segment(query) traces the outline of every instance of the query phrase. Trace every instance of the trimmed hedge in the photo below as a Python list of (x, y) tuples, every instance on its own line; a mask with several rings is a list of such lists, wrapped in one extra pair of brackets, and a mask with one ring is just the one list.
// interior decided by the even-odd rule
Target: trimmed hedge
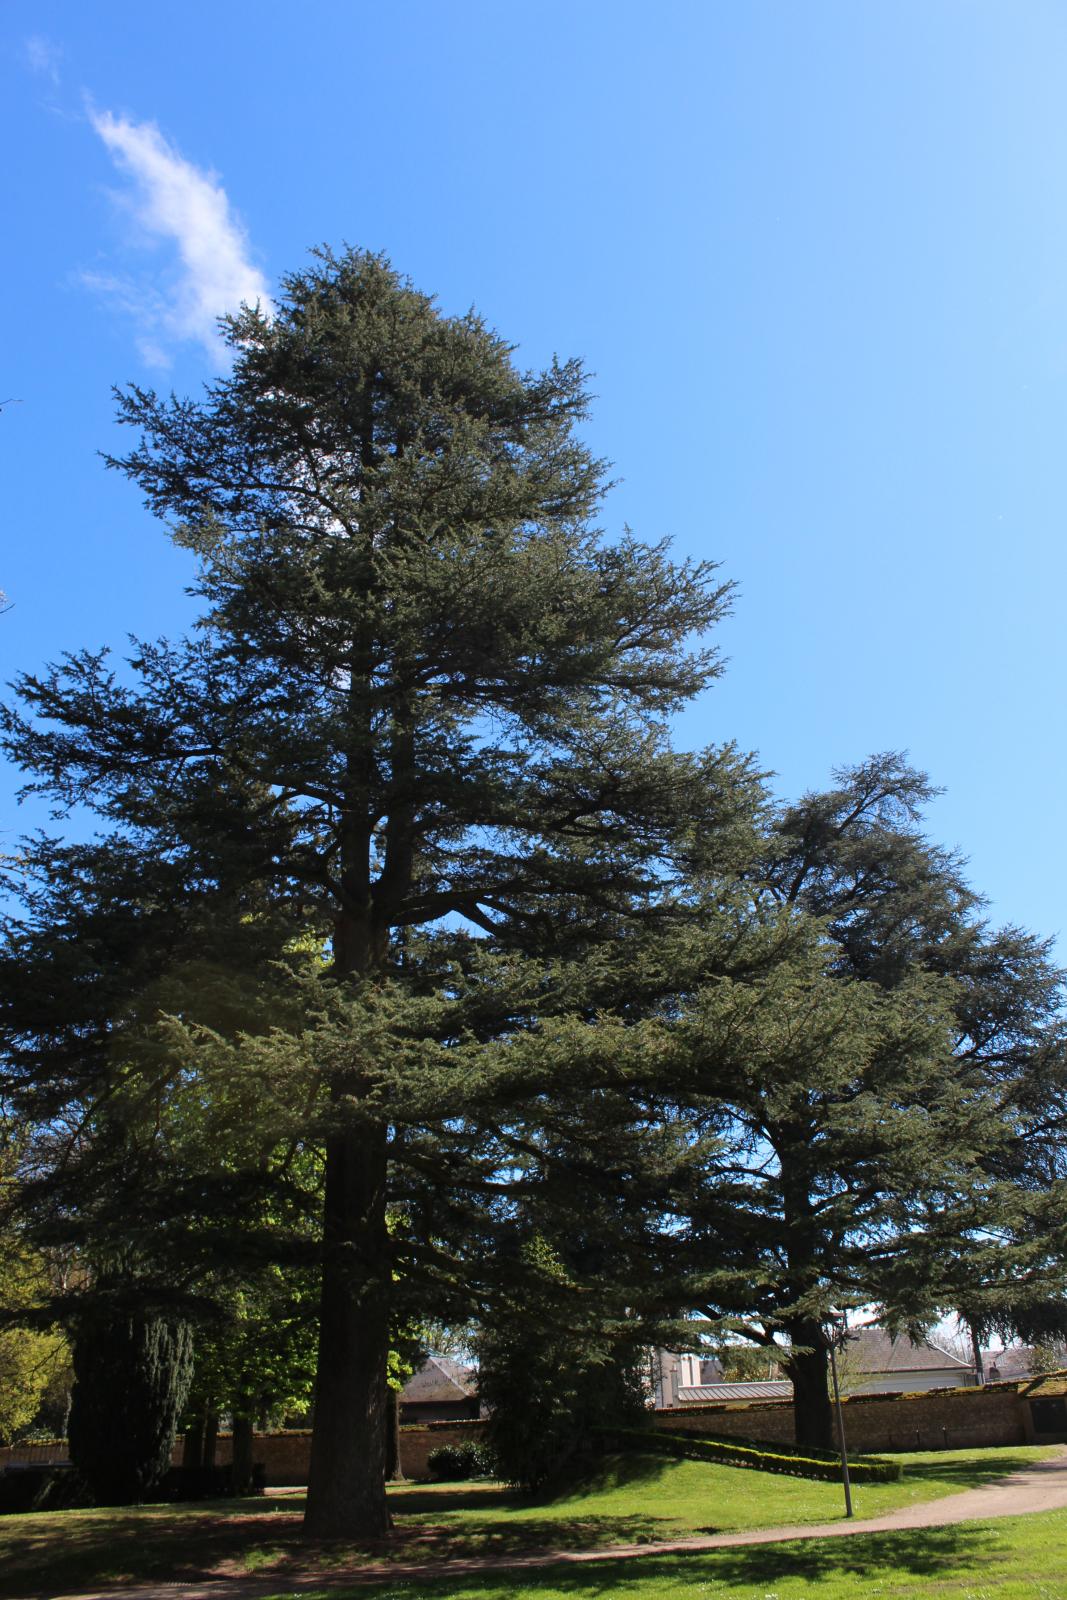
[[(191, 1502), (235, 1497), (232, 1465), (228, 1463), (209, 1467), (171, 1467), (152, 1496), (154, 1500), (169, 1502)], [(252, 1470), (251, 1483), (247, 1490), (242, 1490), (240, 1497), (262, 1496), (266, 1489), (266, 1465), (261, 1462), (254, 1462)]]
[[(650, 1430), (612, 1430), (608, 1436), (616, 1447), (625, 1450), (641, 1449), (675, 1456), (816, 1479), (835, 1481), (841, 1476), (840, 1455), (822, 1451), (808, 1453), (786, 1446), (777, 1446), (772, 1450), (759, 1443), (712, 1436), (672, 1435)], [(867, 1457), (849, 1462), (850, 1479), (856, 1483), (895, 1482), (903, 1477), (901, 1463)]]
[(0, 1514), (20, 1514), (35, 1511), (52, 1511), (87, 1507), (93, 1504), (83, 1480), (73, 1468), (65, 1464), (41, 1464), (11, 1467), (0, 1471)]
[[(674, 1434), (667, 1433), (662, 1436), (678, 1439), (708, 1440), (726, 1445), (737, 1444), (749, 1450), (768, 1451), (775, 1456), (783, 1456), (805, 1461), (820, 1461), (840, 1466), (840, 1453), (836, 1450), (825, 1450), (819, 1447), (800, 1447), (779, 1441), (769, 1442), (732, 1435), (723, 1435), (685, 1430), (684, 1433)], [(858, 1456), (858, 1460), (875, 1459)], [(655, 1432), (658, 1437), (661, 1431), (657, 1428)]]
[[(772, 1443), (734, 1435), (719, 1435), (712, 1432), (690, 1432), (686, 1430), (684, 1435), (665, 1433), (668, 1438), (705, 1439), (724, 1444), (739, 1444), (748, 1449), (767, 1451), (778, 1456), (786, 1456), (806, 1461), (815, 1460), (840, 1465), (840, 1453), (835, 1449), (827, 1450), (812, 1446), (801, 1447), (783, 1442), (776, 1441)], [(854, 1458), (857, 1463), (872, 1463), (885, 1464), (883, 1458), (859, 1453), (854, 1457), (850, 1456), (850, 1467)], [(655, 1433), (660, 1433), (657, 1427)]]

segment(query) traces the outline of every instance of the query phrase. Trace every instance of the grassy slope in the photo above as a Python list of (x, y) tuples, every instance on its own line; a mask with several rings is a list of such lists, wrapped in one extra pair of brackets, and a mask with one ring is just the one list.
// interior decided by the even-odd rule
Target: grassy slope
[[(394, 1507), (467, 1538), (485, 1548), (584, 1546), (646, 1538), (657, 1540), (770, 1526), (833, 1521), (843, 1514), (841, 1485), (684, 1460), (634, 1456), (613, 1458), (596, 1481), (551, 1502), (533, 1505), (503, 1501), (475, 1486), (432, 1486), (395, 1492)], [(1046, 1446), (1005, 1449), (908, 1454), (902, 1482), (853, 1487), (855, 1515), (867, 1517), (960, 1491), (1007, 1474), (1050, 1452)]]
[[(840, 1487), (699, 1462), (627, 1457), (610, 1462), (597, 1481), (544, 1505), (517, 1502), (492, 1485), (411, 1486), (391, 1492), (400, 1536), (372, 1557), (378, 1560), (437, 1560), (447, 1556), (520, 1553), (538, 1549), (589, 1548), (609, 1543), (682, 1537), (693, 1533), (833, 1520), (841, 1515)], [(35, 1590), (58, 1592), (140, 1580), (190, 1580), (201, 1576), (276, 1571), (329, 1570), (364, 1564), (367, 1554), (344, 1544), (311, 1549), (299, 1539), (300, 1499), (293, 1496), (201, 1506), (55, 1513), (0, 1518), (0, 1600), (13, 1600)], [(999, 1477), (1048, 1451), (1022, 1448), (909, 1456), (902, 1484), (862, 1486), (855, 1495), (859, 1515), (873, 1515), (916, 1500), (926, 1500)]]

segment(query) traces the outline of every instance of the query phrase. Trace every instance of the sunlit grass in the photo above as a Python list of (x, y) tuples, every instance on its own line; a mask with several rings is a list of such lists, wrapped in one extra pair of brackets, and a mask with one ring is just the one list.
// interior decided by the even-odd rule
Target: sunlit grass
[[(376, 1584), (322, 1591), (301, 1589), (300, 1600), (509, 1600), (727, 1600), (1063, 1600), (1067, 1593), (1067, 1510), (1032, 1516), (875, 1535), (854, 1535), (691, 1554), (650, 1553), (628, 1561), (551, 1567), (544, 1570)], [(280, 1588), (269, 1600), (296, 1600), (292, 1593)]]
[[(134, 1582), (189, 1582), (204, 1578), (278, 1575), (366, 1569), (370, 1565), (487, 1557), (503, 1559), (534, 1552), (595, 1549), (618, 1543), (655, 1542), (750, 1528), (834, 1521), (842, 1516), (841, 1486), (694, 1461), (631, 1455), (608, 1459), (594, 1476), (553, 1499), (536, 1503), (515, 1497), (500, 1486), (484, 1483), (398, 1486), (389, 1493), (397, 1534), (376, 1548), (338, 1541), (315, 1546), (301, 1537), (302, 1494), (195, 1505), (56, 1512), (0, 1518), (0, 1600), (16, 1600), (34, 1592), (70, 1592)], [(855, 1496), (858, 1515), (869, 1516), (999, 1478), (1050, 1452), (1045, 1447), (909, 1455), (901, 1483), (859, 1486)]]

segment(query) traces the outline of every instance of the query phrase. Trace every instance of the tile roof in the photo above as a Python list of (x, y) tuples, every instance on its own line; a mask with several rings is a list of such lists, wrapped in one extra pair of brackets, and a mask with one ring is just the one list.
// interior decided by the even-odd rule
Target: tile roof
[(864, 1373), (884, 1373), (939, 1370), (958, 1372), (973, 1370), (971, 1363), (928, 1341), (916, 1343), (906, 1336), (891, 1338), (885, 1330), (873, 1324), (850, 1330), (848, 1350), (849, 1358), (857, 1370)]
[(1033, 1346), (1018, 1344), (1013, 1344), (998, 1350), (985, 1349), (982, 1353), (987, 1379), (992, 1366), (996, 1366), (1001, 1380), (1008, 1381), (1023, 1378), (1028, 1379), (1042, 1375), (1033, 1371), (1031, 1366), (1035, 1353)]
[(400, 1392), (403, 1403), (452, 1403), (473, 1397), (475, 1391), (475, 1372), (448, 1357), (431, 1357), (406, 1382)]

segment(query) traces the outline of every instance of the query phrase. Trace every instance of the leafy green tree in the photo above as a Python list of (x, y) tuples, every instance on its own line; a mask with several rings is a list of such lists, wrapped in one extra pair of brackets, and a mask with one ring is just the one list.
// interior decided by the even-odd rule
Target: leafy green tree
[[(708, 682), (714, 659), (685, 645), (721, 616), (727, 597), (708, 565), (680, 566), (629, 536), (608, 545), (594, 523), (606, 476), (574, 432), (587, 407), (582, 370), (574, 361), (523, 374), (507, 345), (475, 316), (448, 317), (376, 257), (350, 251), (289, 277), (274, 315), (248, 309), (228, 325), (234, 366), (197, 404), (133, 388), (121, 397), (121, 414), (141, 440), (118, 465), (200, 560), (198, 590), (208, 608), (195, 643), (138, 647), (133, 687), (88, 652), (20, 686), (37, 722), (7, 713), (8, 749), (41, 789), (168, 840), (177, 856), (208, 837), (254, 881), (332, 921), (333, 978), (361, 993), (395, 964), (407, 930), (456, 916), (491, 934), (525, 917), (540, 898), (631, 908), (664, 895), (663, 866), (679, 809), (699, 787), (698, 765), (669, 756), (662, 720)], [(307, 1528), (318, 1535), (376, 1535), (385, 1527), (386, 1373), (394, 1263), (387, 1225), (391, 1111), (381, 1095), (389, 1065), (350, 1048), (330, 1066), (320, 1346)]]
[[(30, 1425), (38, 1414), (57, 1376), (62, 1374), (69, 1361), (68, 1345), (62, 1334), (15, 1326), (0, 1329), (0, 1443), (10, 1444)], [(5, 1291), (5, 1299), (10, 1305), (10, 1285)]]
[[(943, 976), (951, 986), (952, 1070), (963, 1088), (990, 1095), (1002, 1113), (999, 1134), (975, 1152), (983, 1174), (981, 1203), (968, 1225), (959, 1217), (955, 1239), (938, 1230), (942, 1307), (967, 1308), (980, 1340), (994, 1329), (1027, 1338), (1063, 1299), (1066, 1236), (1063, 1220), (1067, 1190), (1063, 1132), (1067, 1124), (1067, 1026), (1064, 1019), (1065, 975), (1051, 960), (1051, 943), (1013, 926), (992, 930), (982, 918), (983, 898), (965, 882), (960, 859), (932, 845), (922, 832), (923, 809), (937, 791), (901, 757), (890, 753), (838, 773), (839, 787), (782, 809), (776, 827), (781, 853), (771, 879), (778, 899), (825, 917), (840, 952), (838, 969), (891, 988), (916, 968)], [(920, 1314), (904, 1292), (901, 1304), (918, 1319)]]
[[(0, 1443), (11, 1443), (35, 1418), (48, 1397), (60, 1387), (69, 1367), (69, 1348), (61, 1331), (39, 1312), (49, 1298), (53, 1278), (46, 1258), (34, 1247), (25, 1230), (0, 1205)], [(0, 1197), (6, 1197), (16, 1181), (20, 1148), (25, 1144), (25, 1134), (6, 1119), (0, 1117)]]
[(736, 1342), (719, 1343), (714, 1350), (720, 1363), (724, 1382), (765, 1382), (778, 1376), (778, 1367), (774, 1355), (764, 1348)]
[(307, 1409), (313, 1393), (316, 1297), (313, 1271), (293, 1264), (286, 1268), (268, 1265), (219, 1294), (214, 1317), (196, 1328), (194, 1369), (186, 1409), (184, 1466), (195, 1467), (214, 1465), (207, 1447), (209, 1430), (217, 1425), (218, 1413), (227, 1412), (232, 1419), (233, 1439), (232, 1485), (236, 1493), (246, 1492), (252, 1481), (254, 1424), (277, 1424), (288, 1413)]
[(1067, 1353), (1063, 1344), (1039, 1343), (1031, 1347), (1027, 1365), (1030, 1373), (1035, 1376), (1045, 1375), (1052, 1372), (1061, 1371), (1067, 1366)]
[(947, 1301), (967, 1323), (976, 1349), (994, 1333), (1029, 1343), (1067, 1335), (1067, 1167), (1063, 1134), (1067, 1123), (1067, 1026), (1064, 1019), (1065, 974), (1052, 963), (1050, 945), (1018, 929), (1000, 930), (978, 944), (957, 1010), (958, 1056), (962, 1069), (989, 1081), (1002, 1104), (1011, 1136), (986, 1155), (988, 1173), (997, 1186), (997, 1201), (980, 1228), (959, 1240), (954, 1279)]

